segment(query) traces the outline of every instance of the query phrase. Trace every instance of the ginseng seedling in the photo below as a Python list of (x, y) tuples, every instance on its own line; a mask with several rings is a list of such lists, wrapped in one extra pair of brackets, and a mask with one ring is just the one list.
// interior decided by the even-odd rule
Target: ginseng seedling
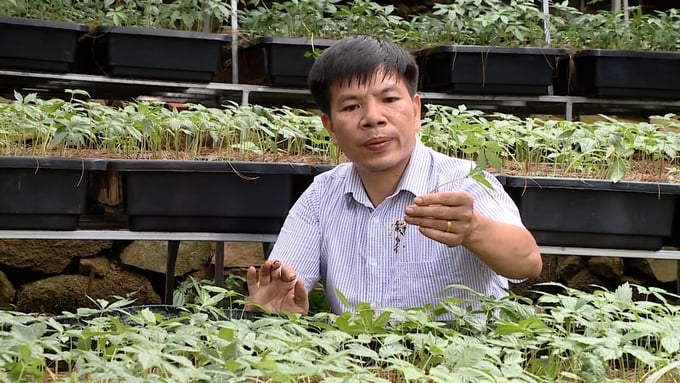
[[(470, 178), (485, 188), (488, 194), (494, 189), (493, 185), (485, 178), (482, 167), (475, 165), (477, 166), (472, 166), (470, 171), (467, 175), (440, 183), (432, 190), (428, 193), (436, 193), (439, 189), (445, 185), (464, 180), (465, 178)], [(406, 231), (406, 223), (404, 218), (397, 219), (392, 225), (392, 227), (394, 234), (394, 239), (393, 252), (397, 254), (401, 245), (403, 247), (402, 241)]]

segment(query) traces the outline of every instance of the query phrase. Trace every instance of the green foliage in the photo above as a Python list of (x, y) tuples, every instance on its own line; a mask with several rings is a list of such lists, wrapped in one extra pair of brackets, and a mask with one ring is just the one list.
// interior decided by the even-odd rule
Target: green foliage
[(662, 180), (670, 175), (679, 160), (680, 136), (677, 129), (680, 125), (672, 114), (657, 118), (655, 124), (643, 122), (635, 123), (623, 122), (604, 116), (602, 121), (591, 122), (543, 120), (535, 118), (522, 118), (511, 115), (496, 113), (486, 115), (479, 111), (470, 111), (464, 106), (454, 107), (428, 104), (419, 137), (425, 144), (445, 154), (476, 161), (478, 166), (497, 171), (512, 171), (523, 175), (571, 177), (608, 179), (617, 182), (630, 175), (634, 165), (646, 164), (641, 170), (646, 174)]
[(333, 36), (333, 24), (329, 17), (337, 11), (336, 4), (339, 0), (325, 0), (266, 2), (258, 0), (253, 0), (246, 4), (246, 8), (238, 13), (239, 31), (246, 36), (275, 36), (292, 37), (327, 38)]
[[(84, 101), (74, 98), (69, 101), (58, 99), (43, 100), (30, 93), (25, 97), (16, 92), (14, 101), (0, 102), (0, 155), (41, 155), (54, 154), (55, 149), (65, 155), (68, 149), (88, 149), (103, 153), (107, 153), (134, 158), (162, 158), (227, 160), (252, 159), (253, 155), (264, 159), (265, 155), (276, 157), (282, 155), (292, 156), (312, 154), (320, 158), (327, 158), (327, 164), (337, 159), (339, 154), (317, 115), (312, 112), (284, 107), (271, 108), (254, 105), (244, 106), (231, 102), (220, 108), (211, 108), (192, 103), (184, 110), (169, 109), (165, 104), (142, 101), (128, 103), (122, 107), (111, 107), (90, 101)], [(202, 157), (208, 151), (208, 157)]]
[(587, 293), (553, 283), (544, 286), (560, 293), (540, 292), (536, 302), (512, 294), (501, 299), (480, 295), (481, 307), (472, 311), (460, 300), (446, 299), (439, 306), (403, 310), (386, 308), (377, 313), (366, 303), (358, 304), (356, 311), (337, 314), (321, 312), (310, 315), (265, 315), (242, 317), (228, 305), (216, 298), (239, 295), (206, 282), (188, 281), (181, 286), (193, 296), (175, 311), (164, 312), (152, 306), (128, 309), (129, 301), (101, 302), (101, 308), (87, 313), (50, 317), (0, 310), (0, 345), (4, 353), (0, 361), (0, 380), (10, 382), (46, 381), (59, 382), (105, 382), (120, 381), (143, 382), (256, 381), (279, 382), (334, 381), (398, 382), (409, 381), (448, 382), (614, 382), (635, 382), (664, 376), (675, 382), (679, 377), (680, 339), (676, 333), (680, 322), (680, 310), (671, 303), (680, 297), (660, 289), (624, 284), (613, 291), (600, 289)]
[[(461, 0), (450, 2), (435, 2), (430, 10), (404, 17), (397, 14), (395, 7), (368, 0), (353, 0), (345, 3), (335, 0), (289, 0), (270, 2), (259, 0), (241, 0), (238, 11), (238, 25), (241, 36), (246, 39), (263, 36), (304, 37), (311, 39), (324, 38), (337, 39), (356, 34), (369, 34), (384, 37), (398, 42), (408, 49), (415, 50), (432, 45), (450, 44), (506, 46), (555, 46), (575, 49), (594, 48), (677, 51), (680, 47), (680, 14), (677, 9), (644, 13), (642, 6), (631, 6), (627, 20), (623, 11), (615, 12), (606, 10), (585, 14), (569, 4), (567, 0), (551, 2), (551, 11), (547, 14), (543, 13), (540, 3), (532, 0)], [(222, 0), (7, 0), (0, 3), (0, 15), (35, 18), (103, 25), (130, 26), (215, 32), (230, 23), (231, 11), (230, 2)]]
[(407, 42), (403, 39), (405, 31), (412, 29), (405, 19), (396, 15), (394, 5), (381, 5), (375, 2), (367, 0), (355, 0), (351, 2), (340, 2), (336, 0), (321, 0), (303, 1), (293, 0), (269, 3), (259, 0), (252, 0), (239, 13), (239, 28), (242, 34), (249, 38), (261, 36), (295, 37), (339, 39), (348, 36), (359, 34), (366, 34), (377, 35), (401, 42)]
[(630, 7), (630, 14), (627, 22), (624, 12), (601, 11), (594, 13), (583, 13), (575, 9), (564, 6), (560, 8), (562, 17), (555, 21), (559, 26), (553, 36), (555, 45), (577, 49), (584, 48), (593, 48), (644, 51), (650, 50), (657, 51), (676, 51), (680, 49), (680, 14), (676, 8), (664, 12), (644, 13), (641, 6)]
[(470, 45), (525, 46), (545, 46), (544, 23), (550, 17), (543, 14), (542, 10), (531, 0), (512, 0), (509, 4), (499, 0), (464, 0), (448, 3), (435, 3), (432, 13), (417, 15), (412, 20), (420, 34), (421, 45), (451, 44)]
[[(221, 26), (228, 22), (231, 14), (230, 4), (221, 0), (176, 0), (169, 2), (161, 0), (9, 0), (0, 3), (0, 15), (81, 23), (110, 26), (131, 26), (179, 30), (206, 31), (211, 32), (219, 30)], [(210, 25), (203, 26), (207, 19)]]
[[(285, 107), (268, 107), (227, 103), (218, 109), (190, 103), (184, 110), (170, 109), (164, 104), (145, 101), (130, 102), (119, 108), (79, 99), (87, 94), (81, 91), (69, 90), (70, 100), (37, 98), (35, 94), (22, 95), (17, 93), (14, 100), (0, 101), (0, 155), (68, 156), (71, 149), (94, 150), (97, 156), (221, 160), (253, 160), (274, 161), (283, 156), (303, 158), (304, 162), (338, 163), (341, 154), (316, 113)], [(673, 114), (655, 117), (655, 122), (623, 122), (604, 116), (601, 121), (589, 122), (544, 120), (497, 113), (487, 114), (460, 106), (426, 105), (419, 137), (423, 143), (444, 154), (470, 160), (476, 164), (469, 176), (482, 183), (481, 168), (496, 172), (512, 171), (522, 175), (598, 178), (617, 181), (628, 178), (639, 167), (649, 178), (674, 180), (680, 163), (680, 124)]]

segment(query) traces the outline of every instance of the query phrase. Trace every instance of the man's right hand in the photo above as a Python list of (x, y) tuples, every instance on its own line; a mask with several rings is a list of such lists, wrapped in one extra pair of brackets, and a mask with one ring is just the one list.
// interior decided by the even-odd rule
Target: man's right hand
[(280, 260), (266, 260), (260, 268), (259, 275), (254, 266), (250, 266), (247, 272), (247, 282), (249, 294), (245, 310), (256, 310), (263, 308), (271, 313), (279, 313), (283, 311), (307, 315), (309, 307), (308, 292), (303, 281), (296, 278), (296, 272), (290, 265), (282, 266)]

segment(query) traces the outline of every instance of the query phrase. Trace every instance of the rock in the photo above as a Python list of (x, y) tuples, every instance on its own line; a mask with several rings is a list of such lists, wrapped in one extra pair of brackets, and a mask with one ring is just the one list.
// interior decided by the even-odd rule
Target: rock
[(161, 300), (159, 294), (155, 292), (150, 282), (144, 277), (131, 271), (121, 270), (112, 270), (103, 278), (91, 277), (80, 275), (63, 275), (53, 276), (23, 285), (17, 295), (17, 309), (22, 312), (33, 313), (60, 314), (64, 311), (73, 312), (82, 307), (96, 307), (92, 300), (104, 299), (110, 302), (117, 300), (116, 296), (124, 297), (132, 293), (136, 299), (135, 305), (159, 304)]
[(677, 262), (679, 261), (668, 259), (631, 259), (628, 263), (631, 269), (636, 270), (642, 274), (663, 283), (668, 282), (676, 281), (678, 277), (677, 272)]
[(615, 280), (620, 278), (624, 275), (625, 267), (623, 259), (618, 257), (601, 257), (591, 257), (588, 262), (588, 270), (595, 275), (605, 278)]
[(588, 270), (584, 269), (579, 272), (575, 275), (568, 279), (567, 278), (566, 284), (568, 287), (587, 292), (591, 293), (596, 290), (599, 290), (601, 286), (607, 287), (603, 280), (594, 275)]
[(0, 308), (9, 309), (14, 300), (16, 292), (11, 282), (4, 273), (0, 270)]
[(95, 256), (97, 257), (84, 258), (80, 259), (79, 268), (79, 274), (83, 275), (88, 276), (92, 275), (98, 277), (103, 277), (107, 275), (112, 269), (116, 267), (110, 260), (108, 257), (102, 256)]
[[(225, 242), (224, 245), (225, 268), (236, 267), (241, 267), (258, 266), (262, 264), (265, 259), (263, 247), (262, 243), (252, 242)], [(214, 257), (212, 262), (214, 265)]]
[(560, 256), (558, 258), (556, 270), (557, 276), (561, 279), (566, 281), (576, 275), (584, 269), (585, 260), (579, 256)]
[[(134, 241), (123, 249), (120, 255), (121, 261), (124, 265), (134, 266), (140, 269), (154, 271), (165, 275), (168, 246), (167, 241)], [(208, 263), (212, 255), (212, 244), (209, 242), (196, 241), (192, 242), (183, 240), (180, 244), (174, 274), (178, 276), (186, 275), (192, 271), (204, 268)]]
[(0, 240), (0, 265), (4, 265), (19, 268), (29, 268), (35, 271), (42, 272), (48, 274), (58, 274), (63, 272), (68, 265), (72, 262), (74, 258), (92, 256), (112, 247), (112, 241), (92, 240)]
[(621, 284), (627, 283), (631, 285), (637, 285), (644, 286), (648, 284), (648, 281), (643, 278), (637, 277), (635, 276), (625, 275), (623, 276), (622, 276), (619, 282)]

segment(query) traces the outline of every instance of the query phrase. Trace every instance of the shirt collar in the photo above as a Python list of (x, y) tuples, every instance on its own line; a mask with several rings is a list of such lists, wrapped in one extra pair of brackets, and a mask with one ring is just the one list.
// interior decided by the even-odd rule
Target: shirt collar
[[(403, 190), (411, 193), (416, 196), (428, 193), (427, 187), (433, 160), (427, 147), (417, 139), (411, 156), (404, 173), (399, 183), (395, 194)], [(372, 206), (363, 186), (356, 167), (352, 165), (349, 171), (348, 177), (344, 187), (344, 194), (353, 196), (355, 200), (367, 206)]]
[(427, 194), (428, 181), (432, 167), (432, 162), (433, 160), (427, 147), (420, 141), (417, 139), (411, 157), (400, 182), (397, 187), (397, 192), (402, 190), (411, 192), (415, 196)]

